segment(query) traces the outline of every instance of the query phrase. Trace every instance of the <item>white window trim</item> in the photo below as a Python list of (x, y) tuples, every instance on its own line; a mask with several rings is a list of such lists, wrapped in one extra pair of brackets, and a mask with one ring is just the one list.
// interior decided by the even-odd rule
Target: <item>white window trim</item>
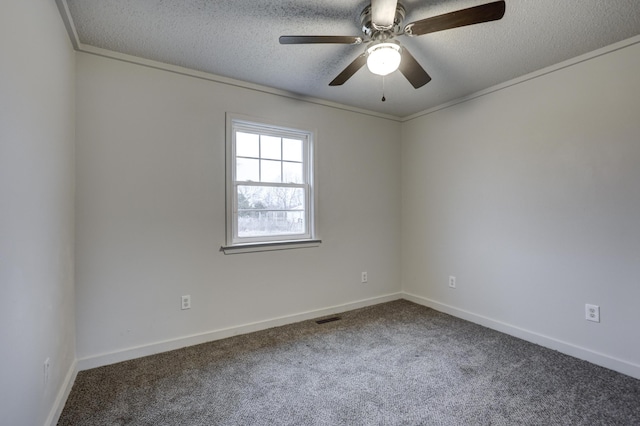
[[(223, 253), (229, 254), (313, 247), (319, 246), (321, 241), (318, 237), (316, 216), (317, 200), (317, 186), (315, 174), (315, 170), (317, 139), (317, 132), (299, 126), (238, 114), (226, 113), (226, 193), (225, 197), (226, 211), (226, 244), (220, 248)], [(308, 212), (308, 233), (301, 237), (288, 238), (284, 236), (264, 239), (252, 239), (248, 238), (241, 242), (234, 241), (235, 228), (237, 224), (234, 212), (235, 199), (236, 195), (234, 169), (235, 150), (233, 134), (235, 128), (240, 127), (246, 124), (248, 128), (256, 125), (268, 128), (272, 127), (279, 136), (290, 131), (299, 136), (300, 133), (306, 134), (308, 138), (304, 164), (309, 170), (305, 170), (310, 181), (306, 184), (310, 187), (307, 194)]]

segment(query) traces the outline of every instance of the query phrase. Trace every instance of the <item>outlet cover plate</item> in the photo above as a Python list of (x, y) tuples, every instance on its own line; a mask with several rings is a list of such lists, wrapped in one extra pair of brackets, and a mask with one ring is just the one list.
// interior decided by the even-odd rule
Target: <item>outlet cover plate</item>
[(586, 320), (600, 323), (600, 309), (599, 305), (585, 304), (585, 316)]
[(181, 298), (181, 309), (183, 310), (190, 309), (191, 307), (191, 302), (190, 295), (183, 295)]

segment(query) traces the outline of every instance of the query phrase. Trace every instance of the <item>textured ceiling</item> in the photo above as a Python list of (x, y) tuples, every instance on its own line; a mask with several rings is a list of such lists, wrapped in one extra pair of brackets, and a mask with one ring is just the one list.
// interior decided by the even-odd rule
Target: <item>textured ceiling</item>
[[(279, 45), (279, 35), (361, 35), (359, 15), (369, 1), (353, 0), (242, 0), (224, 1), (198, 0), (66, 0), (80, 43), (248, 82), (400, 117), (413, 114), (631, 37), (640, 34), (640, 0), (506, 0), (506, 13), (502, 20), (449, 30), (412, 38), (403, 36), (398, 39), (431, 75), (432, 81), (420, 89), (414, 89), (398, 71), (384, 78), (386, 102), (382, 102), (382, 78), (372, 74), (364, 67), (342, 86), (329, 87), (328, 83), (364, 50), (363, 46), (339, 45)], [(491, 0), (402, 0), (407, 12), (405, 23), (485, 3)]]

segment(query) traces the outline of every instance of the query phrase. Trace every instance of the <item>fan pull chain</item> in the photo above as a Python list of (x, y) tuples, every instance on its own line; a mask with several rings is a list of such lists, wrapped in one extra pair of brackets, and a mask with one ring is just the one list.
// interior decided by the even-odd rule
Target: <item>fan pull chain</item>
[(385, 94), (384, 96), (385, 86), (385, 76), (382, 76), (382, 97), (381, 101), (384, 102), (386, 101)]

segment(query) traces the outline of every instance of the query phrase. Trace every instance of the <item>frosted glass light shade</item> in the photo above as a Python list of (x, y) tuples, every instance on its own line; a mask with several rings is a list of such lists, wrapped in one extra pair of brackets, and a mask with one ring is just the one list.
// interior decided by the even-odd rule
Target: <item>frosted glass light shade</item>
[(368, 54), (367, 61), (367, 66), (372, 73), (383, 76), (388, 74), (398, 69), (401, 61), (400, 46), (394, 43), (378, 43), (367, 49)]

